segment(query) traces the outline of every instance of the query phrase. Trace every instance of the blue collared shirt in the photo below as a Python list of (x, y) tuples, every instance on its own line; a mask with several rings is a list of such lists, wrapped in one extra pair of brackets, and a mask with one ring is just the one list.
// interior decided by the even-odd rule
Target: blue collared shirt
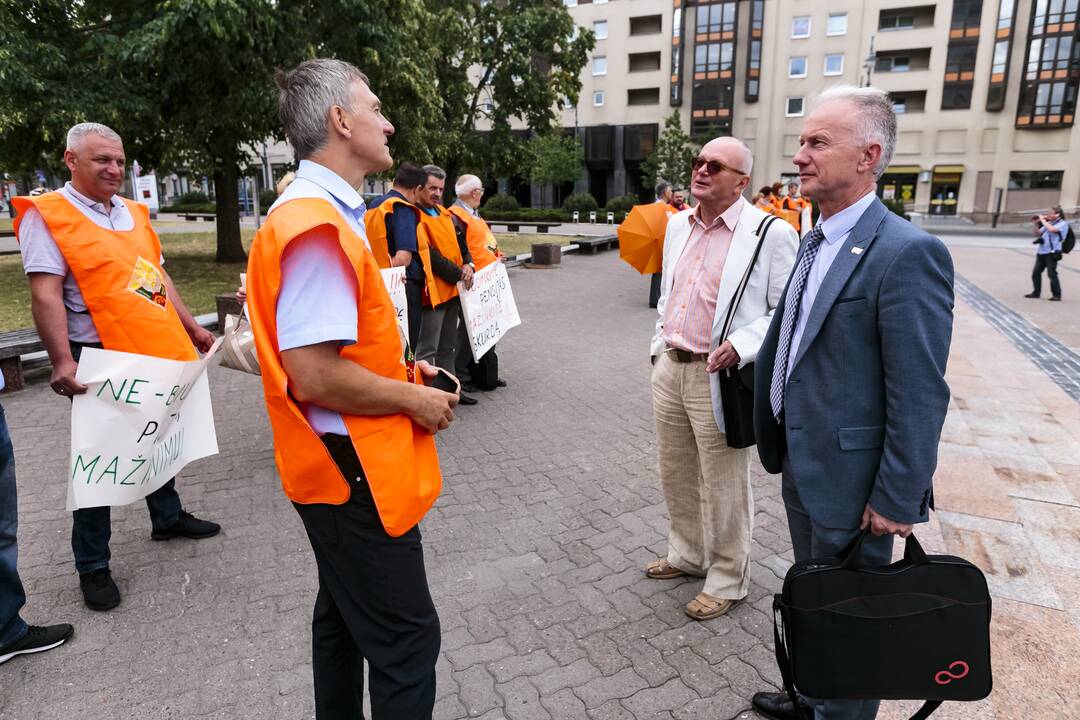
[(1054, 232), (1043, 227), (1041, 234), (1041, 242), (1037, 251), (1037, 255), (1044, 255), (1062, 252), (1062, 244), (1069, 228), (1068, 222), (1062, 218), (1050, 225), (1054, 228)]
[(340, 176), (328, 168), (310, 160), (300, 160), (295, 179), (277, 199), (270, 209), (271, 213), (278, 205), (293, 199), (310, 198), (322, 198), (332, 203), (357, 235), (367, 241), (364, 225), (364, 215), (366, 208), (363, 197)]
[[(408, 251), (412, 253), (412, 259), (406, 270), (406, 277), (421, 283), (425, 278), (423, 266), (418, 251), (417, 230), (419, 221), (415, 213), (408, 211), (392, 212), (387, 216), (387, 243), (391, 257), (398, 251)], [(392, 189), (387, 193), (372, 202), (371, 209), (376, 208), (390, 198), (407, 199), (399, 192)]]
[(787, 377), (790, 377), (808, 319), (821, 286), (828, 272), (855, 225), (876, 198), (876, 193), (871, 191), (851, 205), (832, 216), (820, 219), (819, 224), (824, 233), (825, 237), (811, 267), (802, 296), (797, 324), (792, 337), (787, 366)]

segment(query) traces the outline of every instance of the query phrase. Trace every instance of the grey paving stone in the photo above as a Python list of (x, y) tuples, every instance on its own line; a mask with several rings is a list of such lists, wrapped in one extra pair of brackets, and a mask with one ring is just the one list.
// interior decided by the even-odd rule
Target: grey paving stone
[(620, 699), (628, 697), (649, 685), (645, 680), (631, 669), (627, 668), (611, 676), (595, 678), (575, 689), (575, 693), (582, 699), (588, 709), (595, 708), (612, 699)]

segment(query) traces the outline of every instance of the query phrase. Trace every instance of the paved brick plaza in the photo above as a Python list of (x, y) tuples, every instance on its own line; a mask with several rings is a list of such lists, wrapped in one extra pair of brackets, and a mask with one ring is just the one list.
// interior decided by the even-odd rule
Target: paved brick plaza
[[(640, 568), (664, 550), (667, 521), (656, 477), (647, 349), (655, 316), (646, 306), (648, 283), (611, 254), (567, 258), (559, 271), (510, 271), (524, 322), (498, 348), (510, 388), (485, 395), (439, 438), (445, 479), (443, 495), (423, 524), (430, 581), (444, 627), (436, 719), (719, 719), (748, 716), (750, 694), (779, 681), (772, 654), (771, 597), (791, 560), (777, 481), (754, 467), (756, 510), (751, 597), (727, 616), (701, 625), (686, 618), (681, 607), (698, 592), (698, 582), (646, 580)], [(102, 615), (83, 609), (71, 558), (69, 515), (63, 511), (68, 443), (68, 405), (40, 383), (4, 399), (16, 447), (20, 497), (20, 565), (30, 598), (24, 615), (30, 622), (71, 621), (77, 634), (64, 648), (0, 665), (0, 719), (61, 718), (312, 718), (308, 623), (316, 585), (314, 562), (300, 520), (279, 490), (258, 379), (218, 368), (210, 375), (222, 454), (192, 465), (181, 475), (180, 492), (189, 510), (224, 524), (222, 536), (202, 542), (152, 543), (144, 507), (115, 508), (112, 567), (125, 598), (118, 610)], [(938, 477), (939, 517), (919, 534), (928, 549), (956, 551), (978, 562), (989, 575), (995, 598), (995, 692), (990, 701), (940, 710), (942, 718), (1080, 718), (1080, 710), (1064, 703), (1080, 683), (1080, 541), (1074, 528), (1080, 527), (1080, 406), (968, 304), (958, 300), (957, 337), (949, 374), (955, 392)], [(1022, 434), (1005, 416), (1014, 400), (1025, 403)], [(900, 718), (910, 704), (887, 706), (881, 717)]]

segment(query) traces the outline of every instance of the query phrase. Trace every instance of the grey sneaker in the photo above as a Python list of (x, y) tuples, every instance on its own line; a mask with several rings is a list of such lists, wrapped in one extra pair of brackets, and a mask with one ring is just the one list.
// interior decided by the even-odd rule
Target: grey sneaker
[(49, 626), (30, 626), (27, 633), (19, 640), (0, 648), (0, 665), (18, 655), (44, 652), (59, 646), (73, 635), (73, 627), (69, 624), (58, 624)]

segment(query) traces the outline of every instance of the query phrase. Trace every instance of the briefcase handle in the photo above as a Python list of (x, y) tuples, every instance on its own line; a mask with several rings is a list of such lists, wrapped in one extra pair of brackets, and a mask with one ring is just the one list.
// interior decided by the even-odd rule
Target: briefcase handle
[[(841, 566), (845, 569), (858, 569), (863, 567), (861, 548), (865, 540), (871, 532), (868, 526), (842, 550), (838, 556), (841, 560)], [(928, 557), (913, 533), (906, 538), (904, 559), (914, 565), (928, 564)]]

